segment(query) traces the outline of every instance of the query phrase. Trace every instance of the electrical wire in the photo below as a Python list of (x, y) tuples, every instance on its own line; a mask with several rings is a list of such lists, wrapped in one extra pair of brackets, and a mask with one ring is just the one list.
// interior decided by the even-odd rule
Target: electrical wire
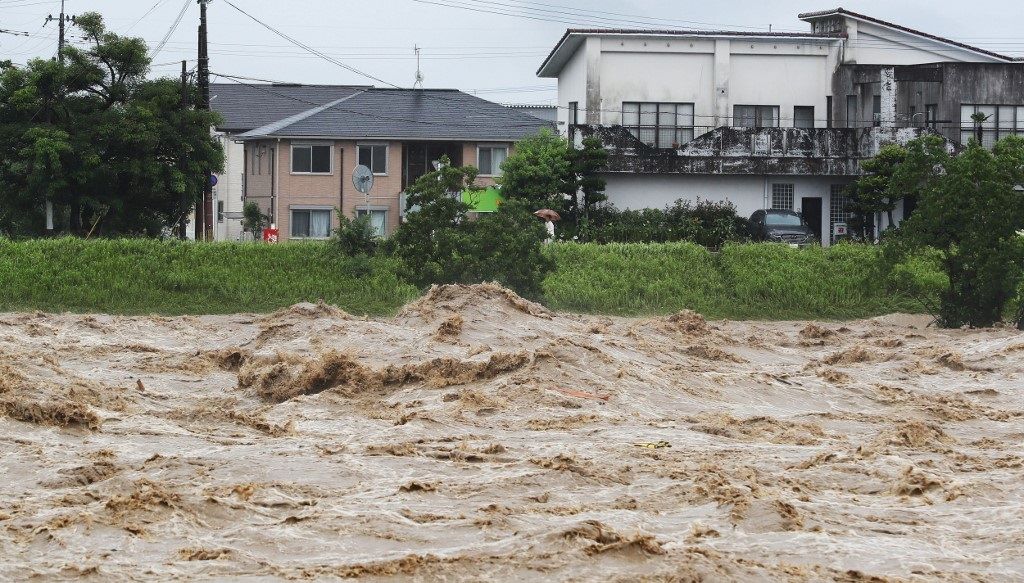
[(177, 17), (161, 41), (150, 55), (151, 59), (159, 55), (159, 54), (175, 31), (180, 24), (191, 3), (192, 0), (185, 0), (185, 1)]

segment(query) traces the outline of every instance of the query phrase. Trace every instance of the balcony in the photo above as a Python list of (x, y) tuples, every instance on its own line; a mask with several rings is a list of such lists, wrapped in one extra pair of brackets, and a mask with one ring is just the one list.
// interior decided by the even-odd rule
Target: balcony
[(902, 144), (933, 131), (925, 128), (852, 128), (817, 129), (777, 128), (744, 128), (722, 127), (712, 129), (688, 142), (669, 149), (655, 148), (640, 141), (628, 130), (620, 126), (573, 126), (574, 133), (582, 137), (597, 136), (609, 152), (607, 171), (618, 173), (664, 174), (798, 175), (856, 176), (861, 174), (860, 161), (875, 155), (883, 145), (891, 143)]

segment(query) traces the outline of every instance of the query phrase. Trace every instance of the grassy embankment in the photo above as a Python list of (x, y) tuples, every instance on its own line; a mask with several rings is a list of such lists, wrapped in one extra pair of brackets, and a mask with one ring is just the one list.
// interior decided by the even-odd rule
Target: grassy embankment
[[(355, 314), (388, 315), (419, 293), (396, 275), (397, 264), (390, 259), (354, 260), (335, 253), (328, 244), (259, 245), (245, 244), (190, 244), (150, 241), (85, 241), (66, 239), (19, 242), (0, 241), (0, 311), (36, 310), (136, 314), (181, 314), (265, 312), (303, 301), (325, 300)], [(780, 246), (756, 245), (728, 247), (718, 256), (690, 243), (669, 244), (590, 245), (560, 244), (548, 247), (559, 268), (545, 281), (545, 303), (558, 310), (620, 315), (665, 314), (689, 307), (711, 318), (748, 319), (837, 319), (863, 317), (899, 311), (921, 312), (919, 302), (890, 292), (879, 266), (877, 248), (844, 246), (827, 249), (795, 250)]]

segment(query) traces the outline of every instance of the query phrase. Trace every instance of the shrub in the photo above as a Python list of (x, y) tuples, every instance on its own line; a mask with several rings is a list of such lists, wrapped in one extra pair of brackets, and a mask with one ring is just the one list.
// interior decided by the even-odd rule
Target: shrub
[(262, 212), (259, 206), (256, 202), (250, 201), (244, 204), (243, 211), (242, 229), (252, 235), (254, 241), (261, 241), (263, 236), (262, 230), (270, 226), (270, 217)]
[(331, 241), (341, 252), (350, 257), (362, 255), (371, 256), (375, 253), (379, 240), (376, 232), (370, 222), (370, 217), (366, 215), (352, 219), (339, 213), (339, 226), (335, 231)]
[(906, 160), (897, 168), (892, 179), (894, 183), (906, 185), (907, 193), (919, 197), (918, 209), (888, 242), (888, 255), (897, 259), (929, 247), (936, 249), (948, 281), (938, 300), (939, 323), (947, 327), (986, 327), (1002, 320), (1005, 312), (1016, 295), (1021, 281), (1024, 246), (1017, 232), (1024, 227), (1024, 192), (1017, 190), (1024, 181), (1024, 139), (1012, 136), (1000, 141), (990, 152), (973, 139), (965, 152), (955, 157), (949, 156), (935, 137), (925, 137), (908, 144)]
[[(589, 226), (590, 241), (601, 243), (661, 243), (687, 241), (712, 249), (718, 249), (727, 243), (743, 241), (747, 236), (748, 228), (746, 220), (738, 216), (733, 203), (698, 200), (696, 204), (681, 199), (665, 209), (620, 210), (609, 204), (591, 211)], [(573, 239), (578, 236), (572, 225), (563, 226), (560, 238)]]
[(408, 204), (419, 206), (418, 212), (410, 213), (393, 238), (396, 255), (402, 259), (409, 280), (422, 287), (432, 284), (497, 281), (528, 297), (539, 297), (542, 279), (554, 266), (541, 255), (541, 245), (547, 234), (543, 223), (530, 214), (528, 201), (513, 201), (506, 203), (498, 212), (475, 221), (467, 220), (468, 207), (456, 193), (471, 189), (477, 174), (474, 167), (455, 168), (445, 164), (441, 170), (425, 175), (408, 189)]

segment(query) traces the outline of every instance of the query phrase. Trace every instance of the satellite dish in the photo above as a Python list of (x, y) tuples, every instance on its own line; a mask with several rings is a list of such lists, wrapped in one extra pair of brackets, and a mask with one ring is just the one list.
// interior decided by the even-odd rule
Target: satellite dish
[(354, 170), (352, 178), (353, 184), (359, 193), (367, 194), (370, 192), (374, 184), (374, 176), (370, 168), (364, 165), (359, 165)]

